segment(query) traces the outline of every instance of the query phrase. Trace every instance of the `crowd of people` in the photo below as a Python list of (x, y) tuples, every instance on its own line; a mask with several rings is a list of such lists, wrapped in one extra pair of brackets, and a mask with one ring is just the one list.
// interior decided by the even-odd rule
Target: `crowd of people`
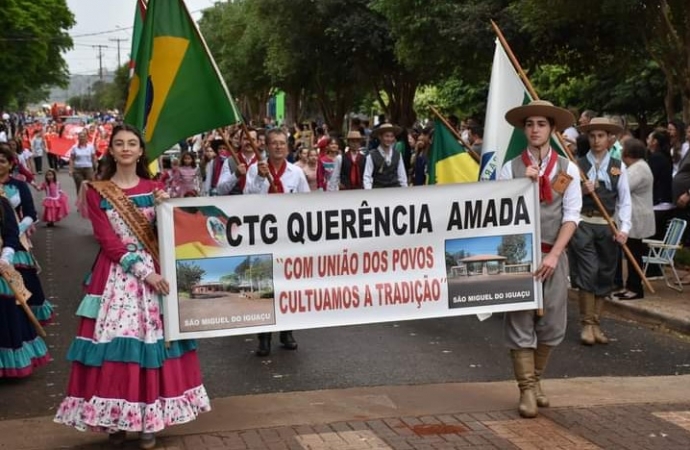
[[(0, 377), (25, 377), (50, 360), (39, 325), (50, 321), (54, 310), (43, 294), (30, 239), (38, 218), (29, 187), (44, 192), (42, 221), (51, 227), (69, 214), (69, 200), (58, 182), (58, 173), (66, 164), (100, 247), (77, 312), (81, 322), (68, 354), (72, 367), (66, 396), (54, 420), (81, 430), (106, 431), (112, 444), (122, 444), (128, 431), (140, 433), (140, 448), (154, 448), (156, 433), (168, 426), (187, 422), (210, 409), (193, 341), (164, 342), (161, 296), (168, 294), (169, 284), (161, 275), (154, 227), (156, 203), (177, 197), (299, 193), (428, 185), (428, 168), (434, 135), (433, 127), (402, 128), (381, 118), (373, 129), (365, 122), (353, 119), (342, 136), (325, 126), (263, 127), (233, 126), (190, 137), (180, 143), (181, 153), (167, 152), (159, 159), (160, 171), (152, 177), (141, 132), (128, 125), (109, 126), (107, 150), (100, 156), (88, 127), (81, 130), (63, 165), (51, 161), (43, 174), (43, 160), (52, 150), (43, 127), (0, 134), (0, 228), (3, 246), (0, 255), (0, 295), (16, 301), (0, 301), (0, 343)], [(509, 110), (504, 120), (526, 133), (527, 147), (519, 157), (504, 163), (500, 179), (527, 177), (539, 183), (542, 262), (533, 274), (544, 283), (545, 315), (524, 311), (505, 314), (505, 337), (520, 391), (519, 412), (523, 417), (535, 417), (539, 408), (550, 404), (539, 383), (551, 354), (565, 337), (568, 287), (578, 288), (582, 344), (607, 344), (609, 340), (600, 325), (605, 296), (614, 295), (626, 301), (644, 298), (642, 278), (630, 269), (624, 282), (620, 246), (626, 243), (639, 266), (646, 251), (643, 238), (662, 238), (671, 217), (690, 218), (690, 158), (688, 152), (690, 133), (679, 120), (646, 135), (646, 142), (634, 137), (621, 117), (600, 117), (590, 110), (578, 115), (541, 100)], [(483, 127), (475, 120), (462, 122), (451, 116), (451, 124), (467, 148), (481, 151)], [(563, 132), (568, 147), (577, 157), (575, 162), (555, 152), (550, 142), (554, 131)], [(259, 334), (256, 355), (264, 358), (272, 352), (271, 333)], [(292, 330), (280, 331), (279, 344), (288, 351), (299, 348)], [(31, 294), (22, 305), (16, 277)], [(616, 232), (608, 225), (607, 215), (616, 219)]]

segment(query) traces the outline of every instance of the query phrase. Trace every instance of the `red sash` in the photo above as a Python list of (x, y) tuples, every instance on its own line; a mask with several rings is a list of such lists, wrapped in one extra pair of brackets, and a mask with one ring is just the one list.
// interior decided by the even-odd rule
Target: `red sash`
[(358, 162), (358, 153), (353, 153), (354, 157), (351, 156), (351, 163), (350, 177), (351, 189), (356, 189), (360, 187), (360, 182), (361, 178), (360, 174), (360, 170)]
[[(549, 176), (555, 165), (558, 157), (555, 153), (550, 150), (551, 154), (550, 155), (548, 164), (542, 175), (539, 176), (539, 197), (541, 202), (551, 203), (553, 200), (552, 191)], [(521, 156), (522, 161), (527, 168), (533, 165), (528, 150), (524, 150)]]
[[(256, 155), (253, 155), (250, 161), (248, 163), (242, 152), (238, 152), (237, 157), (240, 163), (245, 165), (247, 170), (248, 169), (250, 165), (256, 162)], [(239, 187), (242, 191), (244, 189), (246, 182), (246, 175), (239, 177), (238, 182)]]
[(269, 162), (268, 165), (269, 171), (273, 179), (274, 191), (271, 193), (285, 193), (284, 188), (282, 184), (281, 177), (285, 173), (287, 166), (287, 162), (284, 160), (281, 166), (276, 172), (273, 165)]

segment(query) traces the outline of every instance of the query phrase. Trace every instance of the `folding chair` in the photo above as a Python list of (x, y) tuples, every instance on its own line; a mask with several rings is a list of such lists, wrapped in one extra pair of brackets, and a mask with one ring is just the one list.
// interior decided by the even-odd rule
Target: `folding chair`
[[(688, 222), (684, 220), (675, 218), (670, 221), (663, 241), (658, 240), (644, 239), (642, 242), (648, 245), (649, 251), (647, 256), (643, 256), (644, 270), (645, 273), (649, 264), (654, 264), (658, 265), (662, 272), (667, 286), (679, 292), (683, 292), (683, 287), (674, 265), (674, 259), (676, 250), (682, 248), (680, 244), (683, 234)], [(675, 284), (671, 283), (663, 266), (670, 266), (672, 272), (675, 278)]]

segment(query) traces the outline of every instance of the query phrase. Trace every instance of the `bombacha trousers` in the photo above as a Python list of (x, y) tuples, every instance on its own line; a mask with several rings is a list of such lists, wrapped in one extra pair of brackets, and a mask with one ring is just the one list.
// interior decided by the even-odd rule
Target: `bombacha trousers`
[(540, 317), (535, 310), (509, 312), (504, 315), (504, 336), (509, 349), (536, 348), (538, 343), (550, 346), (558, 346), (565, 336), (567, 321), (568, 283), (568, 259), (566, 253), (562, 253), (552, 276), (543, 283), (544, 314)]

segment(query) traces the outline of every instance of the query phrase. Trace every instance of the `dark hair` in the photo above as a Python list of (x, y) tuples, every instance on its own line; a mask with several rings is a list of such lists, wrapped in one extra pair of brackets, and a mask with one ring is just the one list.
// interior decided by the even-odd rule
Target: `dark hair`
[(194, 156), (191, 152), (183, 152), (180, 156), (180, 165), (184, 167), (184, 161), (185, 157), (189, 156), (191, 159), (192, 163), (190, 167), (195, 168), (196, 168), (196, 160)]
[(340, 151), (343, 147), (341, 140), (336, 137), (332, 137), (330, 138), (329, 138), (327, 143), (327, 147), (329, 147), (331, 143), (335, 142), (338, 146), (338, 148)]
[(660, 128), (656, 128), (651, 134), (652, 139), (656, 140), (658, 145), (656, 152), (660, 153), (666, 157), (670, 160), (672, 159), (671, 153), (670, 136), (667, 130)]
[(646, 148), (645, 144), (641, 141), (635, 138), (626, 139), (623, 143), (622, 156), (627, 157), (638, 160), (646, 158)]
[(102, 159), (105, 160), (106, 169), (103, 175), (103, 180), (109, 180), (114, 176), (117, 171), (117, 166), (111, 152), (114, 140), (117, 134), (124, 131), (135, 134), (143, 151), (141, 157), (137, 160), (136, 173), (140, 178), (147, 179), (151, 179), (151, 175), (149, 169), (149, 164), (145, 149), (145, 142), (139, 130), (135, 127), (128, 124), (119, 124), (113, 128), (109, 144), (108, 150)]
[[(478, 138), (483, 138), (483, 136), (484, 130), (482, 126), (478, 125), (474, 125), (469, 127), (469, 132), (474, 135), (480, 137)], [(552, 126), (553, 128), (553, 123)]]

